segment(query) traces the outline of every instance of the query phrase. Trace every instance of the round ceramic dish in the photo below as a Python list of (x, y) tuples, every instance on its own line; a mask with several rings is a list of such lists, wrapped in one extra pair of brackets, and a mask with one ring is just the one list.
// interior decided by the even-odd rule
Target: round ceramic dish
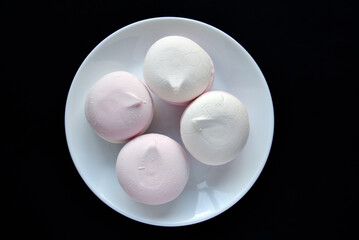
[[(274, 116), (271, 95), (264, 77), (256, 63), (241, 45), (228, 35), (220, 30), (201, 22), (184, 18), (164, 17), (144, 20), (127, 26), (115, 32), (102, 41), (86, 58), (76, 73), (69, 91), (65, 111), (65, 127), (68, 146), (74, 163), (80, 175), (91, 190), (106, 204), (123, 215), (135, 220), (148, 224), (164, 226), (179, 226), (192, 224), (207, 220), (225, 211), (241, 199), (252, 186), (260, 174), (266, 162), (271, 146), (274, 127)], [(215, 79), (212, 90), (226, 91), (240, 99), (247, 108), (251, 128), (246, 146), (236, 159), (227, 164), (220, 166), (210, 166), (202, 164), (188, 154), (190, 162), (190, 176), (187, 184), (181, 195), (173, 201), (163, 205), (153, 206), (142, 204), (132, 200), (123, 190), (117, 180), (115, 168), (117, 156), (124, 144), (113, 144), (105, 141), (96, 135), (87, 122), (84, 110), (86, 95), (91, 86), (102, 76), (112, 71), (127, 71), (133, 74), (143, 81), (142, 68), (145, 55), (150, 46), (157, 40), (168, 35), (180, 35), (191, 39), (199, 44), (211, 56), (216, 70)], [(180, 117), (186, 106), (176, 106), (166, 103), (152, 94), (154, 102), (155, 111), (153, 120), (146, 133), (160, 133), (170, 137), (182, 145), (179, 128)]]

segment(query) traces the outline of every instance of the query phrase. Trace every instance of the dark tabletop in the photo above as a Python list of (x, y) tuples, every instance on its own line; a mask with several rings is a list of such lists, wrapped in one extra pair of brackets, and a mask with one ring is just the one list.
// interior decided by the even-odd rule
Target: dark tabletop
[[(358, 221), (356, 217), (358, 200), (358, 176), (357, 137), (355, 129), (357, 106), (357, 57), (358, 45), (354, 34), (358, 32), (357, 9), (351, 1), (276, 2), (270, 1), (147, 1), (143, 3), (136, 1), (82, 1), (53, 0), (42, 3), (11, 1), (1, 1), (2, 50), (3, 54), (1, 75), (5, 96), (11, 103), (10, 113), (5, 116), (8, 123), (2, 132), (9, 132), (10, 138), (5, 138), (3, 165), (7, 176), (2, 184), (9, 187), (9, 191), (2, 194), (3, 198), (10, 199), (10, 214), (7, 222), (14, 238), (21, 235), (47, 239), (127, 239), (137, 236), (184, 237), (254, 239), (275, 239), (279, 237), (312, 236), (324, 237), (354, 234)], [(229, 34), (249, 52), (263, 72), (272, 95), (275, 117), (274, 137), (271, 152), (261, 175), (251, 189), (239, 202), (219, 216), (201, 223), (184, 227), (157, 227), (134, 221), (114, 211), (94, 195), (81, 178), (72, 161), (66, 142), (64, 126), (64, 112), (68, 91), (76, 71), (90, 51), (107, 36), (129, 24), (149, 17), (174, 16), (195, 19), (209, 24)]]

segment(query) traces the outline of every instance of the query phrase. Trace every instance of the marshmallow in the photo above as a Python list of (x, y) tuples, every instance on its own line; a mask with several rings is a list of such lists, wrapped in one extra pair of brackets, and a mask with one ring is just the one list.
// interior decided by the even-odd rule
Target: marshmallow
[(148, 51), (145, 57), (143, 68), (143, 74), (145, 82), (152, 92), (164, 100), (170, 103), (179, 105), (188, 103), (203, 93), (209, 90), (213, 83), (214, 77), (214, 67), (210, 56), (195, 42), (187, 38), (179, 36), (167, 36), (155, 42)]
[(133, 75), (127, 72), (122, 71), (118, 71), (107, 74), (94, 84), (88, 93), (86, 100), (85, 109), (86, 118), (91, 126), (98, 135), (107, 141), (115, 143), (124, 142), (136, 136), (141, 134), (147, 129), (151, 122), (153, 117), (153, 104), (151, 95), (143, 83)]
[(123, 189), (135, 200), (139, 202), (151, 205), (157, 205), (166, 203), (171, 201), (178, 197), (183, 190), (187, 182), (189, 175), (189, 162), (187, 156), (180, 144), (165, 135), (157, 134), (146, 134), (135, 138), (126, 144), (119, 153), (116, 164), (116, 172), (118, 180)]
[(202, 95), (189, 105), (182, 115), (180, 126), (181, 138), (186, 148), (192, 156), (201, 162), (210, 165), (221, 165), (231, 161), (242, 151), (247, 141), (249, 134), (249, 122), (247, 110), (240, 100), (228, 93), (220, 91), (212, 91)]

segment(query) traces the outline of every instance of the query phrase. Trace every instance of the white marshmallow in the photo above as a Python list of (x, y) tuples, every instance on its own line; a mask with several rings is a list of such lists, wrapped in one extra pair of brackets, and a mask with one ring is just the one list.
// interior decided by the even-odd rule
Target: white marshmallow
[(210, 165), (221, 165), (231, 161), (242, 151), (247, 141), (249, 134), (249, 122), (247, 110), (240, 100), (228, 93), (219, 91), (212, 91), (204, 94), (191, 103), (182, 115), (180, 128), (182, 140), (185, 146), (192, 156), (201, 162)]
[(212, 83), (214, 78), (214, 69), (212, 61), (208, 54), (195, 42), (187, 38), (179, 36), (168, 36), (156, 41), (150, 48), (147, 53), (144, 61), (143, 72), (144, 79), (148, 87), (157, 95), (164, 100), (171, 103), (184, 103), (192, 100), (207, 90)]

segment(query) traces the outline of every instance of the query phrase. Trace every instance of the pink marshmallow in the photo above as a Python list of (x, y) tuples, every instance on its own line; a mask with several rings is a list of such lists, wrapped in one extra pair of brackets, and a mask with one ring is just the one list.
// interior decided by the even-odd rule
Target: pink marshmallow
[(139, 202), (151, 205), (157, 205), (166, 203), (172, 201), (180, 195), (186, 185), (189, 175), (189, 161), (184, 150), (176, 141), (164, 135), (158, 134), (145, 134), (134, 139), (129, 142), (123, 147), (118, 156), (116, 166), (116, 172), (118, 180), (123, 189), (135, 200)]
[(153, 117), (153, 103), (151, 95), (144, 84), (135, 76), (127, 72), (121, 71), (117, 71), (108, 74), (101, 78), (90, 90), (87, 96), (85, 108), (86, 117), (93, 130), (102, 138), (110, 142), (116, 143), (128, 141), (132, 138), (141, 134), (147, 129), (151, 122)]

